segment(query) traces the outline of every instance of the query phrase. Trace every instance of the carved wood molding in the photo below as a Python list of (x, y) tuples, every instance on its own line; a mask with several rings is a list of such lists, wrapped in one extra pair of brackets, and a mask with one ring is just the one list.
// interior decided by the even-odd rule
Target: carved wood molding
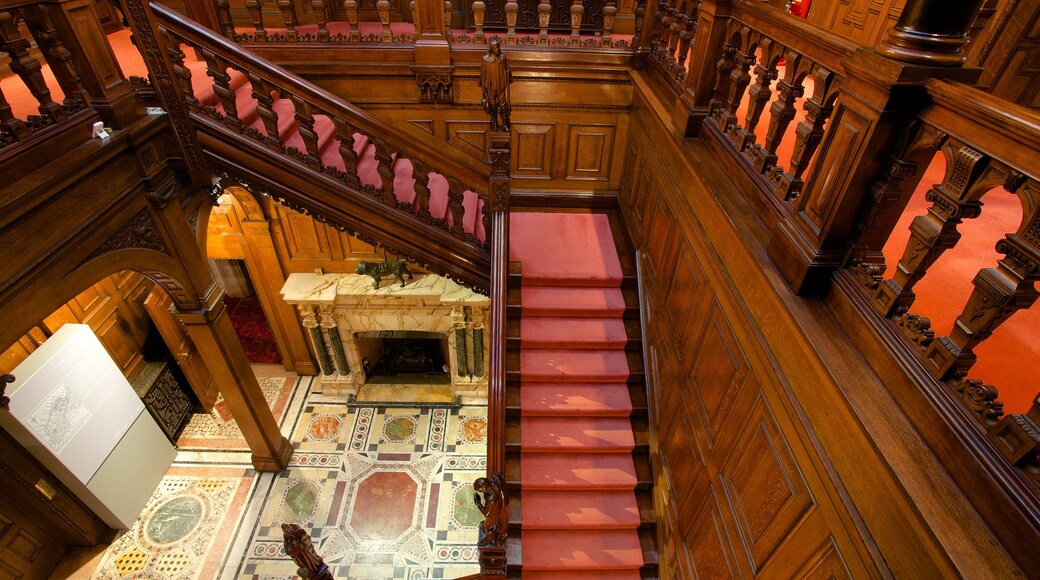
[(87, 262), (102, 255), (119, 250), (136, 248), (155, 251), (170, 256), (170, 252), (150, 216), (146, 208), (141, 210), (116, 232), (104, 243), (87, 257), (83, 262)]

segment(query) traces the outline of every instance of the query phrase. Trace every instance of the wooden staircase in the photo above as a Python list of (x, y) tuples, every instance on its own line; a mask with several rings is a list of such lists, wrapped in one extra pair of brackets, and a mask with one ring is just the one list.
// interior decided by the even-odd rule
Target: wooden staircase
[[(595, 219), (610, 245), (602, 248), (610, 272), (542, 271), (543, 263), (524, 259), (525, 254), (553, 258), (537, 250), (527, 253), (542, 240), (523, 239), (534, 228), (551, 238), (551, 232), (573, 228), (539, 227), (524, 221), (538, 221), (537, 216), (513, 213), (512, 257), (519, 257), (526, 268), (521, 277), (521, 263), (512, 263), (507, 310), (507, 480), (512, 489), (511, 534), (521, 545), (510, 554), (510, 568), (532, 578), (627, 578), (656, 577), (656, 557), (647, 440), (646, 405), (634, 271), (625, 272), (617, 258), (606, 215), (556, 214), (565, 221)], [(590, 240), (572, 240), (571, 249), (559, 240), (549, 242), (562, 256), (601, 251)]]

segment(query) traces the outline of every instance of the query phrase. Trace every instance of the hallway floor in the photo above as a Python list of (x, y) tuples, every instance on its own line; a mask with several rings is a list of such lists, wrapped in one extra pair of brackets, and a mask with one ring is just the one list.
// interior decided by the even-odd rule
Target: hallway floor
[(315, 547), (339, 578), (453, 578), (477, 572), (475, 547), (480, 516), (472, 502), (472, 482), (486, 472), (486, 407), (406, 406), (348, 406), (341, 400), (312, 392), (312, 378), (296, 377), (273, 366), (253, 366), (263, 389), (295, 451), (287, 470), (279, 474), (258, 474), (250, 468), (249, 454), (233, 421), (225, 421), (218, 405), (210, 415), (196, 415), (179, 442), (179, 455), (132, 529), (119, 535), (103, 553), (73, 555), (57, 570), (55, 578), (290, 578), (297, 569), (283, 551), (280, 524), (289, 521), (311, 529)]

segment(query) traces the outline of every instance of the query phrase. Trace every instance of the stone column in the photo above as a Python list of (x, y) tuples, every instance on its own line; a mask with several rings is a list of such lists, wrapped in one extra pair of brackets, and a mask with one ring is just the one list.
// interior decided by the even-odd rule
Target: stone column
[(460, 383), (468, 382), (470, 378), (469, 367), (469, 359), (467, 351), (466, 328), (465, 311), (463, 306), (457, 305), (452, 307), (451, 318), (451, 325), (449, 331), (449, 344), (454, 354), (454, 360), (449, 363), (451, 367), (451, 383), (457, 389)]
[(174, 317), (183, 324), (202, 357), (246, 440), (252, 453), (252, 463), (257, 471), (278, 472), (286, 467), (292, 452), (291, 444), (282, 434), (245, 355), (225, 308), (221, 290), (202, 309), (191, 311), (179, 311)]
[(968, 41), (968, 32), (985, 0), (908, 0), (897, 23), (878, 44), (876, 48), (878, 52), (888, 57), (910, 63), (935, 66), (960, 66), (966, 61), (966, 55), (961, 53), (961, 49)]
[(334, 372), (333, 376), (323, 375), (322, 381), (325, 394), (338, 394), (345, 395), (354, 394), (354, 376), (349, 365), (343, 343), (339, 333), (334, 304), (323, 304), (318, 307), (320, 316), (320, 327), (333, 367)]
[(322, 378), (329, 377), (335, 375), (335, 369), (329, 352), (327, 348), (323, 333), (318, 320), (316, 309), (313, 305), (305, 304), (300, 304), (298, 307), (300, 311), (302, 319), (302, 325), (307, 329), (318, 360)]

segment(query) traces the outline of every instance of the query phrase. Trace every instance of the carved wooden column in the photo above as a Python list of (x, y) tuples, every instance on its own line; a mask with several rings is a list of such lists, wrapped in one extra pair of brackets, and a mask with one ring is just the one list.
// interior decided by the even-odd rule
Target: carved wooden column
[(968, 41), (968, 32), (985, 0), (908, 0), (896, 25), (887, 32), (887, 36), (877, 46), (878, 52), (888, 57), (910, 63), (937, 66), (961, 66), (965, 61), (966, 55), (961, 53), (961, 49)]
[(708, 114), (709, 104), (713, 96), (713, 87), (719, 62), (719, 55), (725, 40), (732, 0), (702, 0), (698, 5), (696, 17), (695, 30), (689, 56), (689, 71), (685, 79), (684, 90), (675, 104), (672, 117), (676, 130), (682, 132), (682, 136), (688, 138), (697, 136), (701, 123)]
[(51, 21), (60, 35), (64, 45), (70, 51), (83, 87), (89, 96), (91, 107), (96, 110), (105, 122), (115, 128), (123, 128), (140, 119), (144, 113), (144, 104), (126, 81), (100, 24), (93, 0), (70, 0), (47, 5)]
[(41, 63), (34, 57), (30, 55), (30, 42), (22, 36), (11, 13), (5, 11), (0, 13), (0, 53), (5, 53), (10, 59), (9, 65), (10, 70), (19, 76), (22, 82), (29, 90), (38, 103), (37, 109), (40, 115), (48, 118), (58, 124), (66, 119), (66, 114), (61, 105), (54, 101), (43, 77)]
[(445, 19), (450, 15), (443, 0), (415, 0), (415, 9), (412, 16), (416, 26), (415, 51), (415, 63), (411, 68), (416, 77), (420, 93), (420, 101), (424, 103), (437, 104), (453, 104), (452, 72), (453, 68), (449, 41), (450, 23)]

